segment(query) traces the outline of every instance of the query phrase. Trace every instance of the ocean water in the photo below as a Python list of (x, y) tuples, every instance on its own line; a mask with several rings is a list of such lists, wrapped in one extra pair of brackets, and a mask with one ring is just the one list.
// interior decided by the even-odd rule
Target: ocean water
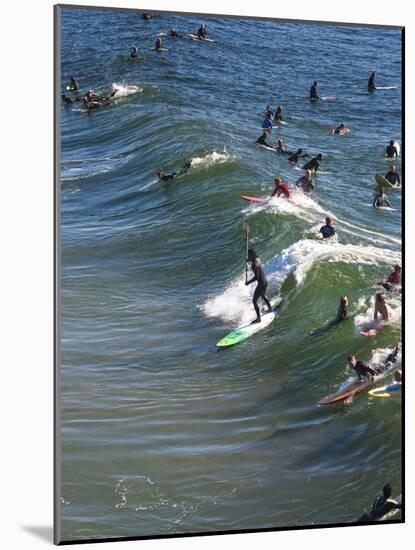
[[(316, 403), (347, 380), (346, 357), (351, 352), (363, 360), (379, 360), (401, 339), (401, 295), (386, 296), (392, 320), (379, 335), (367, 339), (358, 333), (371, 318), (377, 280), (387, 277), (401, 257), (401, 191), (391, 191), (392, 209), (376, 210), (371, 206), (375, 189), (374, 174), (389, 171), (383, 152), (390, 139), (401, 140), (401, 35), (400, 30), (159, 15), (145, 22), (139, 13), (62, 9), (61, 90), (74, 75), (85, 91), (118, 91), (113, 105), (88, 113), (79, 102), (61, 108), (61, 412), (59, 425), (62, 447), (60, 502), (63, 540), (203, 532), (352, 522), (368, 509), (387, 481), (401, 494), (401, 400), (370, 399), (365, 391), (351, 403), (322, 408)], [(279, 199), (257, 207), (239, 199), (240, 195), (266, 196), (276, 175), (292, 185), (303, 171), (288, 164), (286, 157), (257, 146), (266, 105), (283, 105), (287, 123), (272, 130), (271, 141), (282, 139), (290, 150), (300, 147), (324, 157), (312, 197), (296, 192), (290, 201)], [(237, 325), (254, 317), (251, 301), (252, 287), (245, 287), (243, 222), (250, 224), (250, 243), (261, 257), (270, 280), (269, 297), (284, 297), (280, 313), (270, 327), (235, 348), (219, 351), (214, 344)], [(204, 21), (213, 44), (164, 37), (166, 53), (152, 51), (157, 33), (172, 29), (193, 34)], [(342, 294), (348, 294), (352, 318), (328, 332), (311, 335), (334, 317)], [(338, 238), (329, 244), (318, 239), (318, 231), (328, 213), (333, 216)], [(189, 156), (194, 159), (191, 170), (171, 182), (160, 184), (156, 171), (177, 171)], [(306, 96), (313, 80), (318, 79), (320, 94), (338, 99), (312, 103), (294, 96)], [(377, 85), (399, 87), (367, 93), (367, 80), (372, 69), (378, 71)], [(327, 131), (343, 122), (353, 131), (345, 136), (331, 136)], [(144, 60), (129, 60), (132, 45), (143, 51)]]

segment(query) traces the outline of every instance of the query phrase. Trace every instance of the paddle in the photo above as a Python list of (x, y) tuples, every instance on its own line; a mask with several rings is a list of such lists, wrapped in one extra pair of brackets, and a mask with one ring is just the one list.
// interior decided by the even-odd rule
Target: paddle
[[(243, 227), (245, 237), (246, 247), (246, 255), (245, 257), (247, 261), (247, 259), (248, 255), (249, 241), (249, 231), (250, 227), (249, 224), (245, 223), (244, 222)], [(248, 279), (248, 264), (245, 260), (245, 273), (246, 277), (245, 278), (247, 283)]]

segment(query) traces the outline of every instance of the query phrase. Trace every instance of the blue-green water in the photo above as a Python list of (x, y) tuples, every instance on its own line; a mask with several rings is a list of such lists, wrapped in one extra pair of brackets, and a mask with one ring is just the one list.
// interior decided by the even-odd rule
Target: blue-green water
[[(321, 408), (315, 404), (350, 377), (344, 364), (350, 352), (365, 360), (380, 358), (400, 339), (401, 295), (386, 296), (393, 320), (377, 337), (363, 338), (358, 332), (372, 316), (376, 282), (389, 274), (401, 255), (401, 192), (391, 192), (392, 210), (373, 210), (374, 174), (388, 172), (383, 150), (391, 138), (401, 141), (401, 34), (398, 30), (159, 15), (149, 22), (135, 13), (62, 9), (62, 91), (74, 75), (84, 91), (120, 89), (112, 106), (87, 113), (80, 103), (61, 107), (61, 316), (61, 404), (62, 468), (61, 507), (63, 540), (353, 522), (369, 506), (387, 480), (401, 493), (401, 413), (399, 400), (370, 400), (365, 391), (350, 404)], [(290, 202), (282, 199), (257, 208), (239, 199), (240, 194), (264, 196), (278, 174), (290, 185), (303, 173), (288, 164), (286, 157), (256, 146), (266, 105), (283, 104), (288, 123), (272, 130), (271, 142), (281, 137), (290, 149), (301, 148), (324, 156), (321, 172), (315, 177), (316, 191), (310, 198), (297, 191)], [(218, 352), (216, 342), (243, 321), (254, 318), (249, 289), (244, 286), (244, 244), (242, 223), (250, 223), (250, 239), (263, 261), (270, 280), (269, 295), (285, 297), (279, 316), (270, 327), (233, 349)], [(203, 20), (214, 44), (164, 37), (166, 53), (152, 51), (157, 34), (173, 27), (184, 33), (195, 33)], [(342, 294), (348, 294), (353, 318), (320, 337), (309, 335), (334, 317)], [(195, 159), (191, 170), (166, 185), (157, 181), (157, 170), (176, 171), (189, 156)], [(327, 213), (333, 216), (339, 239), (327, 244), (316, 237)], [(336, 95), (336, 102), (302, 100), (314, 79), (318, 79), (320, 95)], [(377, 85), (399, 87), (367, 94), (367, 79), (374, 68), (378, 72)], [(343, 122), (353, 131), (345, 136), (330, 136), (327, 131)], [(129, 60), (132, 45), (144, 51), (145, 60)]]

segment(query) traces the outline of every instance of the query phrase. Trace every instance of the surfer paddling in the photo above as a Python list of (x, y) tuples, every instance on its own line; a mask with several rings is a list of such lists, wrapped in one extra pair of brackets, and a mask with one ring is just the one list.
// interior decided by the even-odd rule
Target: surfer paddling
[(253, 300), (252, 300), (257, 317), (252, 323), (252, 324), (261, 322), (260, 310), (258, 304), (259, 298), (262, 298), (268, 308), (266, 313), (272, 312), (272, 306), (265, 294), (267, 289), (268, 283), (260, 258), (258, 257), (253, 249), (249, 249), (246, 261), (251, 263), (251, 268), (254, 275), (252, 279), (246, 281), (244, 285), (249, 285), (255, 281), (258, 283), (254, 293)]
[(160, 180), (164, 182), (172, 180), (176, 177), (181, 175), (183, 174), (191, 168), (193, 159), (189, 158), (185, 163), (179, 170), (178, 172), (173, 172), (168, 174), (163, 171), (159, 171), (157, 174)]
[(383, 518), (383, 516), (396, 509), (401, 509), (401, 505), (402, 504), (391, 498), (392, 492), (392, 488), (390, 484), (386, 484), (383, 488), (382, 495), (376, 498), (373, 504), (370, 512), (363, 515), (357, 520), (357, 523), (366, 522), (371, 522)]
[(320, 153), (315, 157), (314, 157), (307, 163), (303, 166), (304, 171), (305, 170), (310, 170), (315, 172), (315, 174), (318, 170), (322, 161), (323, 157), (321, 153)]
[(343, 321), (348, 319), (348, 311), (349, 303), (348, 298), (346, 295), (341, 297), (336, 317), (333, 322), (333, 324), (337, 324)]
[(370, 379), (383, 373), (388, 369), (390, 369), (397, 360), (398, 350), (399, 352), (399, 346), (396, 346), (391, 354), (388, 355), (385, 362), (383, 363), (370, 364), (366, 362), (358, 360), (355, 355), (348, 355), (347, 360), (348, 367), (352, 369), (358, 376), (359, 380)]
[(310, 156), (307, 152), (302, 151), (304, 150), (303, 149), (299, 148), (296, 153), (291, 154), (288, 158), (287, 160), (291, 163), (295, 165), (298, 163), (299, 158), (311, 157)]
[(275, 189), (271, 195), (271, 199), (272, 197), (276, 197), (278, 198), (282, 196), (283, 197), (290, 198), (292, 194), (292, 190), (290, 189), (286, 183), (282, 182), (282, 180), (278, 177), (277, 176), (274, 180)]
[(331, 130), (331, 134), (336, 135), (341, 135), (350, 132), (350, 129), (348, 128), (342, 123), (338, 127)]

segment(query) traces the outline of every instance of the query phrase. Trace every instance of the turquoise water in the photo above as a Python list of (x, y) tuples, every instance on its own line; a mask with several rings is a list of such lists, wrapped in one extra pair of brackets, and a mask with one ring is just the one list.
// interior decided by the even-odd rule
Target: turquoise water
[[(369, 399), (365, 391), (351, 403), (322, 409), (316, 403), (347, 380), (346, 357), (350, 352), (365, 360), (382, 358), (401, 338), (401, 295), (387, 295), (392, 321), (377, 337), (365, 338), (358, 333), (371, 318), (377, 281), (389, 274), (401, 255), (401, 191), (391, 192), (392, 210), (373, 210), (374, 174), (388, 172), (383, 150), (391, 138), (401, 141), (401, 35), (399, 30), (159, 15), (145, 22), (139, 13), (62, 9), (62, 91), (74, 75), (84, 90), (119, 91), (113, 106), (87, 113), (78, 102), (61, 108), (61, 408), (62, 466), (61, 507), (63, 540), (295, 526), (352, 522), (368, 508), (386, 481), (392, 483), (396, 495), (401, 492), (401, 413), (399, 400)], [(286, 156), (255, 146), (268, 105), (283, 104), (288, 123), (272, 130), (271, 142), (281, 138), (291, 150), (300, 147), (325, 156), (311, 198), (297, 192), (290, 201), (278, 200), (257, 207), (240, 200), (239, 195), (266, 196), (276, 175), (291, 185), (303, 172), (287, 163)], [(243, 222), (250, 224), (250, 242), (262, 259), (270, 281), (269, 297), (285, 299), (276, 320), (266, 329), (233, 349), (218, 351), (214, 344), (231, 330), (254, 316), (249, 289), (245, 285)], [(173, 27), (184, 33), (195, 33), (203, 20), (214, 44), (164, 37), (166, 53), (152, 51), (157, 34)], [(342, 294), (348, 294), (353, 318), (323, 335), (310, 335), (334, 317)], [(175, 171), (190, 157), (195, 159), (191, 170), (168, 184), (158, 182), (157, 170)], [(333, 216), (339, 239), (328, 244), (316, 238), (327, 213)], [(320, 94), (338, 99), (313, 103), (293, 96), (306, 96), (312, 80), (318, 79)], [(367, 94), (367, 79), (374, 68), (378, 73), (377, 85), (399, 87)], [(331, 136), (327, 131), (343, 122), (353, 131), (345, 136)], [(144, 51), (145, 60), (129, 60), (132, 45)]]

